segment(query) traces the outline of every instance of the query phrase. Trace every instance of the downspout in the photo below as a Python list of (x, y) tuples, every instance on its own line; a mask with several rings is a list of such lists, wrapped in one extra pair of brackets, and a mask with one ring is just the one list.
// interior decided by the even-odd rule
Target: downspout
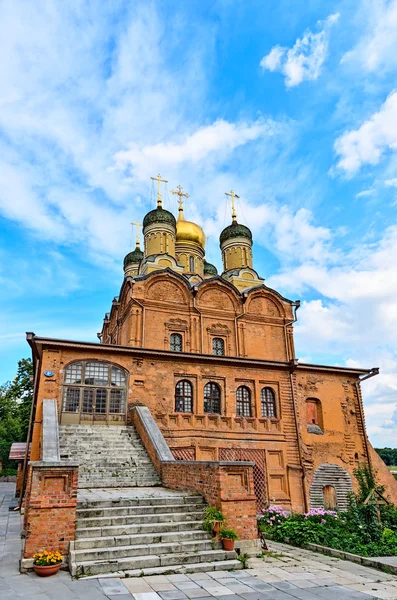
[(33, 420), (37, 403), (37, 398), (38, 386), (41, 368), (41, 359), (34, 340), (35, 334), (31, 332), (27, 332), (26, 338), (32, 350), (33, 363), (34, 369), (34, 381), (33, 396), (26, 443), (26, 451), (23, 464), (22, 483), (21, 491), (19, 499), (18, 509), (20, 510), (23, 502), (24, 495), (26, 484), (27, 468), (29, 456), (29, 448), (31, 441), (33, 429)]
[(289, 349), (287, 341), (287, 334), (286, 330), (287, 326), (289, 326), (297, 322), (297, 311), (300, 306), (300, 301), (298, 300), (291, 305), (294, 307), (293, 318), (293, 320), (283, 324), (284, 332), (284, 336), (286, 351), (287, 360), (288, 362), (294, 358), (295, 357), (290, 357), (289, 353)]
[(305, 512), (309, 512), (308, 511), (309, 506), (306, 494), (305, 477), (305, 468), (304, 470), (302, 451), (300, 441), (299, 429), (297, 412), (295, 392), (294, 387), (294, 383), (293, 374), (298, 364), (298, 359), (290, 360), (290, 381), (292, 397), (294, 417), (298, 448), (299, 461), (301, 469), (302, 478), (302, 482), (303, 496)]
[(355, 382), (355, 386), (357, 397), (360, 415), (360, 417), (362, 424), (364, 440), (365, 449), (367, 456), (368, 464), (370, 471), (371, 475), (373, 475), (372, 464), (369, 450), (367, 432), (366, 434), (365, 418), (363, 406), (361, 390), (360, 385), (361, 382), (374, 376), (379, 374), (379, 368), (372, 368), (369, 373), (361, 378), (359, 378), (359, 382)]
[[(132, 296), (132, 300), (141, 307), (142, 311), (142, 334), (141, 347), (144, 347), (145, 331), (145, 309), (144, 305), (135, 298)], [(132, 294), (133, 286), (134, 282), (132, 278), (129, 281), (131, 289), (131, 294)]]

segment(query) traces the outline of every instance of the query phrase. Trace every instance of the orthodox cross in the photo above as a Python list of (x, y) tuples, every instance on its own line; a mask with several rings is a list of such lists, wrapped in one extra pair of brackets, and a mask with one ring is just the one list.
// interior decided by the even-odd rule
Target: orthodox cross
[(160, 208), (162, 207), (161, 185), (161, 182), (168, 183), (168, 180), (165, 180), (161, 179), (161, 175), (159, 173), (157, 177), (151, 177), (152, 180), (158, 182), (157, 202), (157, 207)]
[(131, 225), (136, 227), (136, 247), (139, 248), (140, 244), (140, 228), (141, 224), (139, 220), (135, 220), (137, 221), (131, 223)]
[(241, 198), (233, 191), (235, 190), (231, 190), (230, 193), (225, 193), (225, 195), (231, 197), (232, 203), (232, 221), (235, 222), (236, 222), (236, 213), (234, 199), (237, 198)]
[(171, 190), (171, 193), (175, 195), (178, 195), (179, 209), (182, 209), (183, 199), (182, 200), (183, 197), (188, 198), (189, 196), (189, 194), (185, 193), (182, 192), (183, 187), (179, 185), (178, 184), (176, 192), (175, 190)]

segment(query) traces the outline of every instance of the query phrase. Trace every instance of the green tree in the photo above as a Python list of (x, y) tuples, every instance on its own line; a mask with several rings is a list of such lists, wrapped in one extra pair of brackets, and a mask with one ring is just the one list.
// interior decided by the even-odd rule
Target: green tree
[(0, 460), (2, 460), (3, 468), (13, 468), (15, 465), (8, 460), (9, 450), (13, 442), (21, 442), (26, 441), (29, 423), (30, 413), (33, 395), (33, 386), (32, 382), (33, 368), (31, 359), (21, 359), (18, 363), (18, 367), (16, 376), (12, 382), (7, 382), (0, 386)]

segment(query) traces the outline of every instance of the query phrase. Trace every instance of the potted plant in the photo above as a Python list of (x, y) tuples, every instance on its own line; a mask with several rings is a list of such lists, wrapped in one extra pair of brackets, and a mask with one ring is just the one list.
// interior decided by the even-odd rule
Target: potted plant
[(222, 541), (223, 546), (224, 550), (229, 551), (230, 551), (234, 550), (234, 546), (235, 540), (236, 540), (238, 539), (238, 535), (234, 529), (224, 527), (220, 529), (219, 536)]
[(33, 557), (34, 560), (33, 565), (34, 570), (38, 576), (45, 577), (50, 576), (58, 572), (61, 566), (62, 562), (62, 555), (58, 552), (51, 552), (45, 551), (41, 553), (36, 553)]
[(217, 538), (218, 538), (220, 530), (225, 521), (225, 518), (222, 512), (215, 507), (207, 506), (205, 513), (203, 524), (203, 528)]

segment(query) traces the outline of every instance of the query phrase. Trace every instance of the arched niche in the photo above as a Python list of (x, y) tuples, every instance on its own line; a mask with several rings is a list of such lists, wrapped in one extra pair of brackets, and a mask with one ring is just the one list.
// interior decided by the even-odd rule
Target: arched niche
[(336, 500), (336, 509), (340, 511), (345, 511), (348, 507), (348, 501), (349, 495), (353, 490), (351, 477), (347, 471), (338, 465), (334, 464), (324, 463), (318, 467), (313, 476), (312, 483), (310, 487), (310, 508), (317, 508), (324, 507), (324, 496), (328, 486), (332, 486), (335, 490)]

